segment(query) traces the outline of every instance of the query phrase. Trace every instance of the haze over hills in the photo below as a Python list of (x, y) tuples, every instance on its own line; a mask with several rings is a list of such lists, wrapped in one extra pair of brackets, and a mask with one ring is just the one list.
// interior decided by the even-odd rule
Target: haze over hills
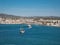
[(0, 18), (18, 18), (16, 19), (20, 18), (20, 16), (16, 16), (7, 14), (0, 14)]
[(23, 18), (29, 18), (40, 19), (40, 18), (47, 19), (56, 19), (60, 20), (60, 17), (56, 16), (30, 16), (28, 17), (18, 16), (6, 14), (2, 14), (1, 12), (0, 17), (1, 18), (17, 18), (15, 19)]

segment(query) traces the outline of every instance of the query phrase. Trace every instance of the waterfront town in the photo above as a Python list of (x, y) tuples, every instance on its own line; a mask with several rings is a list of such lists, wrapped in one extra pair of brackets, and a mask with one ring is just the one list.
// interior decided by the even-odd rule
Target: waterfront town
[[(22, 17), (18, 18), (19, 16), (17, 18), (13, 16), (12, 15), (12, 19), (11, 16), (7, 17), (4, 15), (0, 14), (0, 24), (36, 24), (37, 26), (37, 24), (41, 25), (54, 26), (60, 27), (60, 18), (57, 18), (53, 17), (55, 18), (51, 17), (53, 18), (47, 17), (49, 18), (42, 17), (44, 18), (38, 17)], [(13, 17), (14, 17), (14, 18), (13, 19)]]

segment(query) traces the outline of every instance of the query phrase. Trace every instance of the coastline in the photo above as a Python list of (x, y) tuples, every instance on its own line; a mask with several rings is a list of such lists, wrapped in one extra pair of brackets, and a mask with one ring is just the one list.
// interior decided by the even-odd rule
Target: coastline
[(51, 26), (60, 27), (60, 17), (22, 17), (10, 15), (4, 14), (0, 14), (0, 24), (29, 24), (42, 25)]
[[(60, 29), (60, 26), (50, 26), (46, 25), (36, 24), (25, 24), (28, 25), (38, 25), (42, 26), (53, 27), (59, 27)], [(20, 24), (0, 24), (1, 25), (22, 25)], [(25, 25), (24, 23), (23, 25)]]

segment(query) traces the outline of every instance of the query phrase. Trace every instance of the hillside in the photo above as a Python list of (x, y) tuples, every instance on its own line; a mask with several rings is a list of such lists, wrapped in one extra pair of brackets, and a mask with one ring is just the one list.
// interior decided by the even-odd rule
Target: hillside
[(36, 16), (28, 17), (24, 17), (12, 15), (4, 14), (0, 14), (0, 18), (7, 18), (16, 19), (23, 18), (27, 18), (32, 19), (30, 18), (37, 20), (38, 20), (42, 18), (43, 19), (48, 19), (51, 20), (49, 19), (56, 20), (60, 20), (60, 17), (52, 16)]
[(6, 18), (17, 19), (22, 18), (19, 16), (17, 16), (5, 14), (0, 14), (0, 18)]

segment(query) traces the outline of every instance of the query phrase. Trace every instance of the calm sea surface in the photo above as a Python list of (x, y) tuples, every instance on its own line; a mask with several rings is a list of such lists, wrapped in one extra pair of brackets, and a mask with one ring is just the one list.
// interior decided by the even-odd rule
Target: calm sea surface
[[(11, 25), (7, 24), (0, 24), (0, 45), (60, 45), (60, 28), (58, 27), (45, 26), (37, 25), (32, 25), (32, 28), (27, 28), (29, 27), (25, 24), (9, 24)], [(19, 30), (21, 29), (19, 28), (24, 28), (25, 32), (24, 34), (20, 34)]]

